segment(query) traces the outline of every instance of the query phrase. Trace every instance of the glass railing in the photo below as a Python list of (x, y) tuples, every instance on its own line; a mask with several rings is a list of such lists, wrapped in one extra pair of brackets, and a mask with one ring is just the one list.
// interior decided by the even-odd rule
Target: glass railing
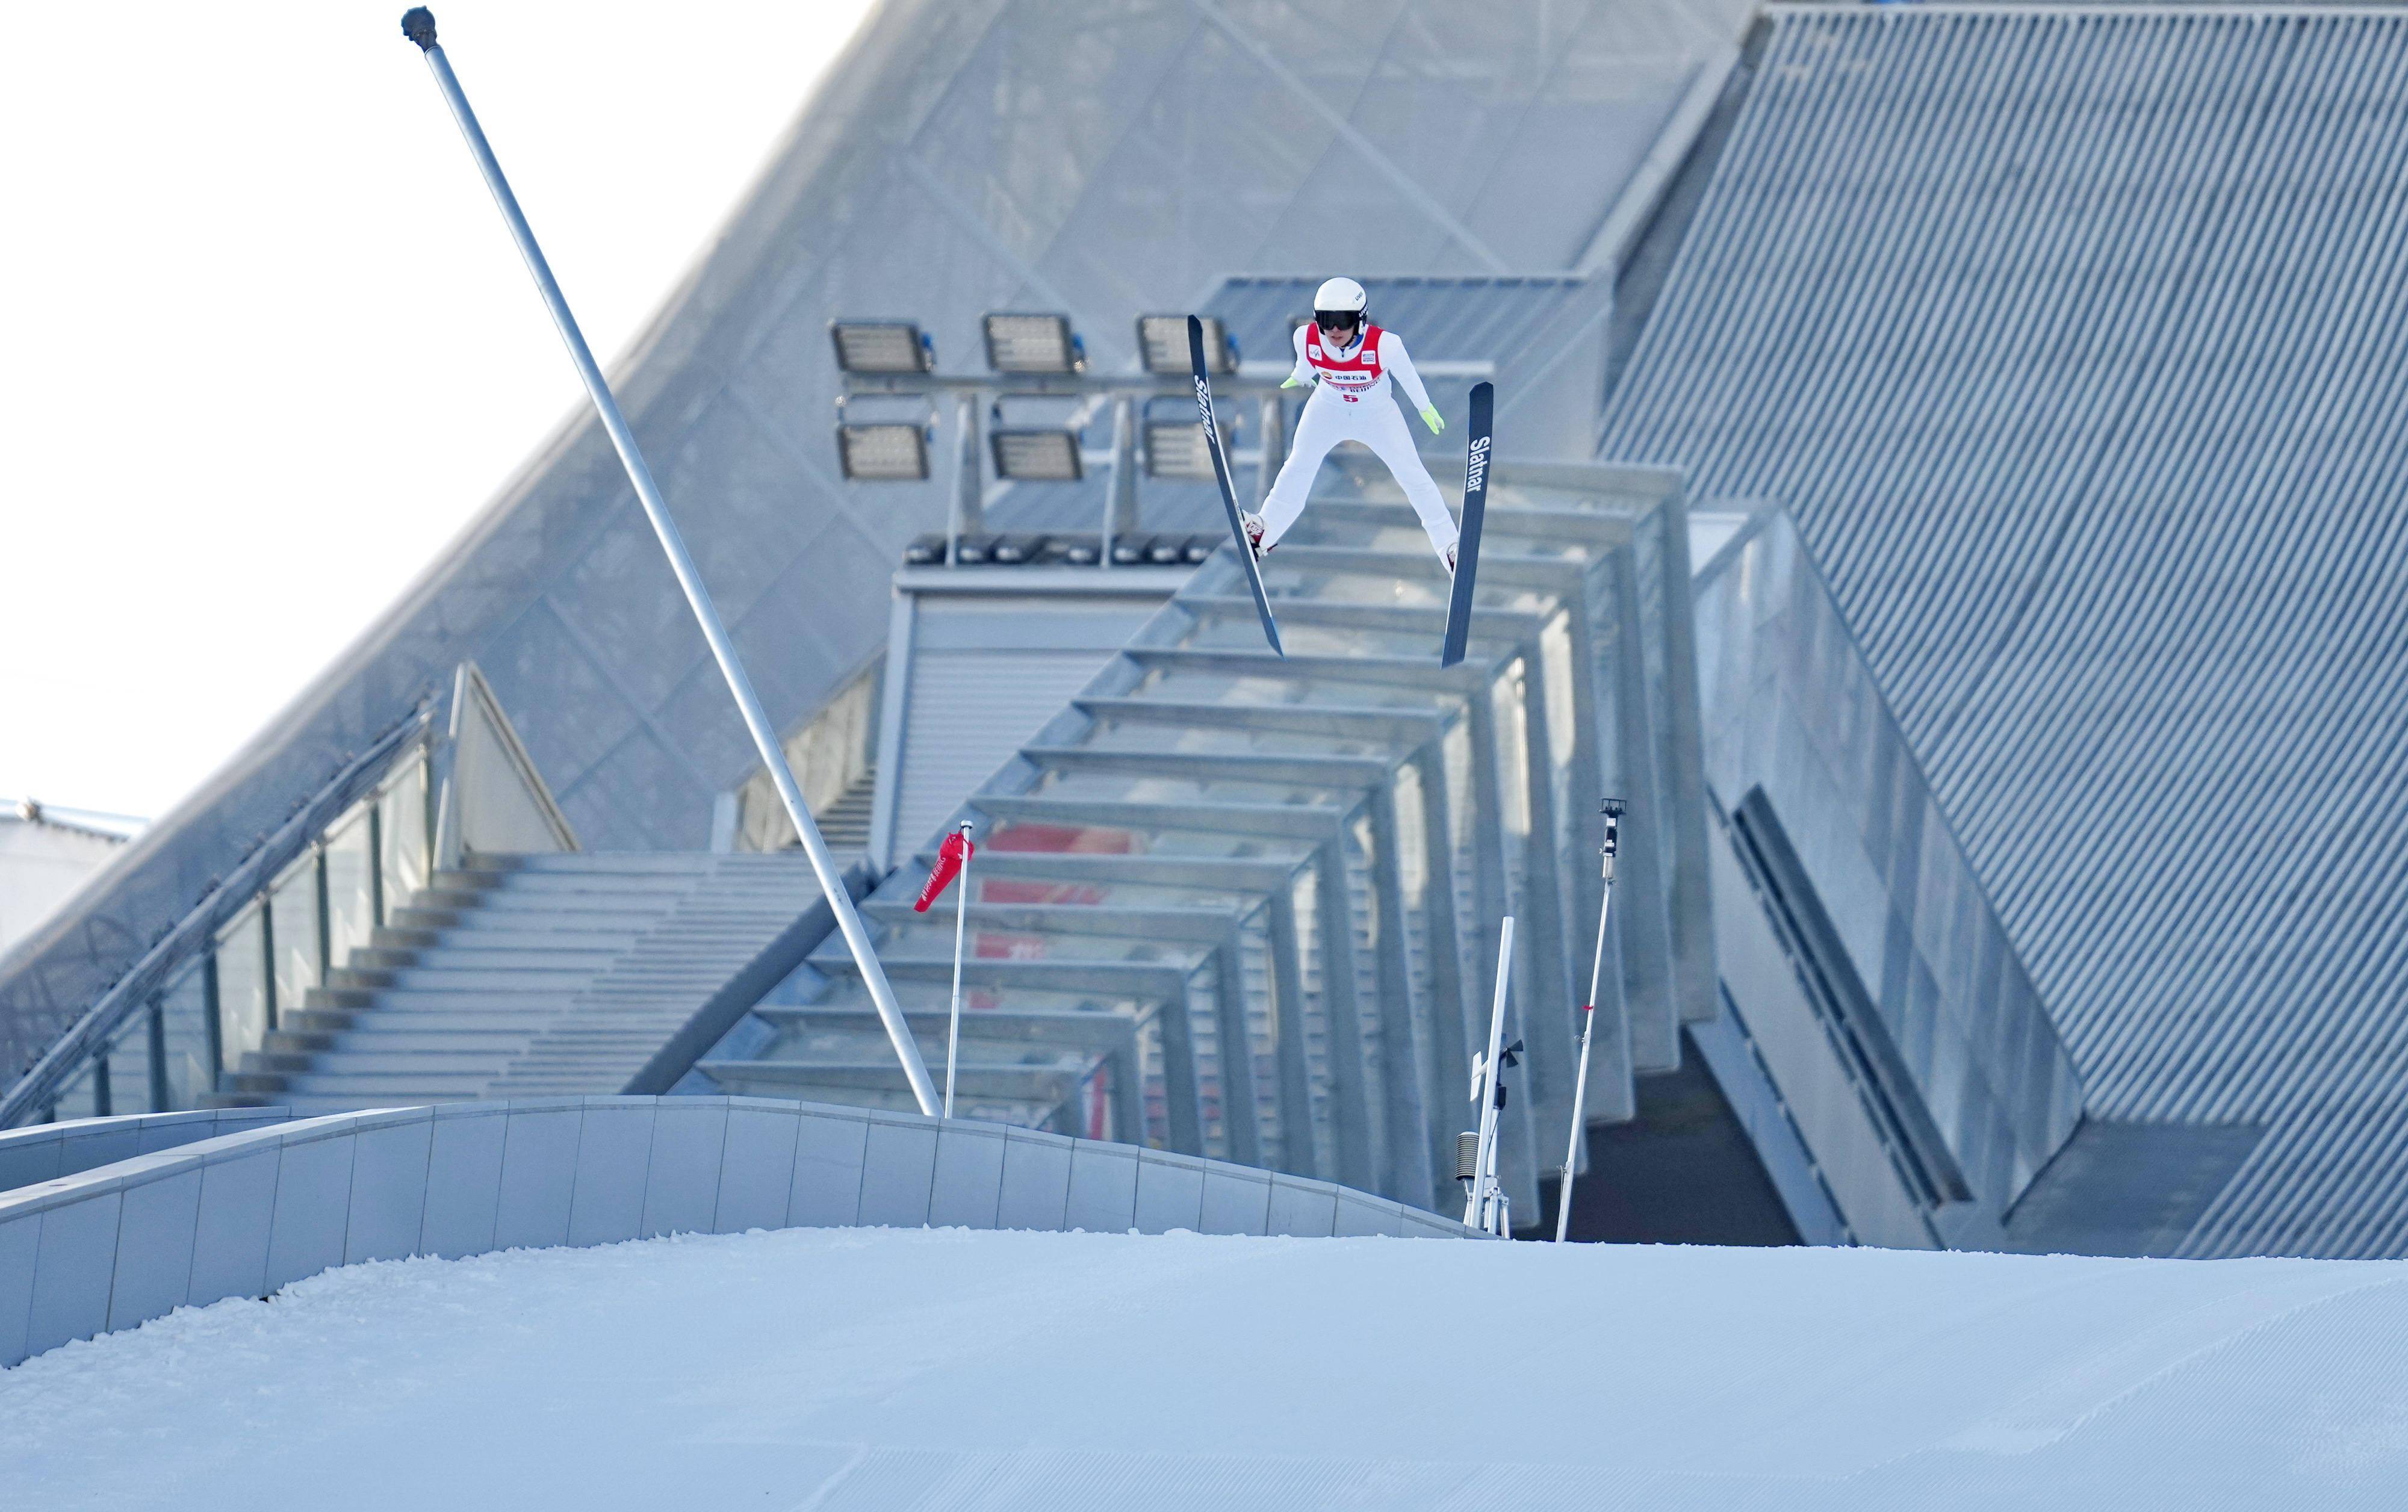
[(151, 949), (0, 1103), (0, 1127), (57, 1120), (182, 1110), (206, 1105), (244, 1054), (261, 1048), (281, 1021), (371, 940), (394, 910), (432, 880), (435, 810), (430, 777), (432, 725), (423, 710), (391, 731), (317, 794)]
[(1697, 584), (1698, 662), (1705, 728), (1705, 771), (1717, 812), (1742, 830), (1751, 806), (1769, 808), (1781, 847), (1793, 850), (1813, 896), (1810, 912), (1828, 919), (1829, 949), (1842, 954), (1876, 1023), (1866, 1025), (1893, 1048), (1975, 1199), (1994, 1219), (2014, 1200), (2075, 1127), (2083, 1098), (2076, 1070), (1829, 592), (1785, 513), (1767, 512), (1717, 554)]

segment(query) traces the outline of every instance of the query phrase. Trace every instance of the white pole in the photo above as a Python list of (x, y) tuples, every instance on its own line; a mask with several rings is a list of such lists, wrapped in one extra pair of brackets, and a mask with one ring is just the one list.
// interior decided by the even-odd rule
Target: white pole
[(955, 1077), (962, 1000), (962, 981), (971, 849), (969, 839), (972, 824), (965, 820), (958, 828), (963, 846), (962, 870), (958, 877), (956, 937), (953, 966), (943, 1106), (943, 1114), (947, 1119), (953, 1115)]
[(422, 6), (403, 17), (403, 31), (423, 51), (536, 283), (695, 617), (789, 815), (892, 1043), (922, 1113), (934, 1116), (939, 1108), (935, 1089), (852, 899), (806, 806), (774, 728), (760, 703), (637, 444), (436, 37), (434, 17)]
[(1490, 1194), (1493, 1188), (1497, 1123), (1496, 1094), (1512, 950), (1514, 921), (1511, 915), (1502, 919), (1498, 949), (1499, 957), (1487, 1047), (1484, 1060), (1480, 1116), (1473, 1180), (1464, 1220), (1467, 1225), (1486, 1229)]
[(1566, 1242), (1578, 1154), (1584, 1133), (1584, 1097), (1595, 1022), (1595, 1006), (1601, 986), (1601, 971), (1618, 844), (1618, 820), (1625, 809), (1621, 800), (1607, 800), (1604, 805), (1603, 886), (1590, 989), (1583, 1008), (1583, 1030), (1569, 1147), (1560, 1177), (1556, 1243)]

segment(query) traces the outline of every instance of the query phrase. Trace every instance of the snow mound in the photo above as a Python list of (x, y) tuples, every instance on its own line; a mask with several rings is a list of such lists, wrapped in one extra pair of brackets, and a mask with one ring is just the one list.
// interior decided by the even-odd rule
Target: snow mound
[(323, 1508), (1110, 1508), (1611, 1506), (1647, 1507), (2396, 1506), (2408, 1492), (2408, 1263), (2286, 1261), (2165, 1262), (1816, 1249), (1754, 1250), (822, 1229), (361, 1265), (60, 1349), (0, 1375), (0, 1483), (25, 1507)]

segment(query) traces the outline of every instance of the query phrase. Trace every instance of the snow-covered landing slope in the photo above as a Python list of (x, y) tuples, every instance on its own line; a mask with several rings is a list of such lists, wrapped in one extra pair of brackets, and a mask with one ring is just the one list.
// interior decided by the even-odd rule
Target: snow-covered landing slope
[(228, 1302), (50, 1352), (0, 1376), (0, 1501), (31, 1508), (710, 1508), (1762, 1507), (2384, 1506), (2408, 1498), (2408, 1264), (2276, 1261), (2185, 1262), (1813, 1249), (1742, 1250), (823, 1229), (340, 1268), (262, 1302)]

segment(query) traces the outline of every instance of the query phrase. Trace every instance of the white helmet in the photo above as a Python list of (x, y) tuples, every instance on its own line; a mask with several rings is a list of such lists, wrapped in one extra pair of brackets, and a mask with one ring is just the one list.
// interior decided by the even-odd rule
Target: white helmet
[(1364, 322), (1368, 298), (1365, 289), (1354, 279), (1340, 277), (1327, 279), (1316, 291), (1313, 306), (1316, 323), (1325, 328), (1357, 325)]

